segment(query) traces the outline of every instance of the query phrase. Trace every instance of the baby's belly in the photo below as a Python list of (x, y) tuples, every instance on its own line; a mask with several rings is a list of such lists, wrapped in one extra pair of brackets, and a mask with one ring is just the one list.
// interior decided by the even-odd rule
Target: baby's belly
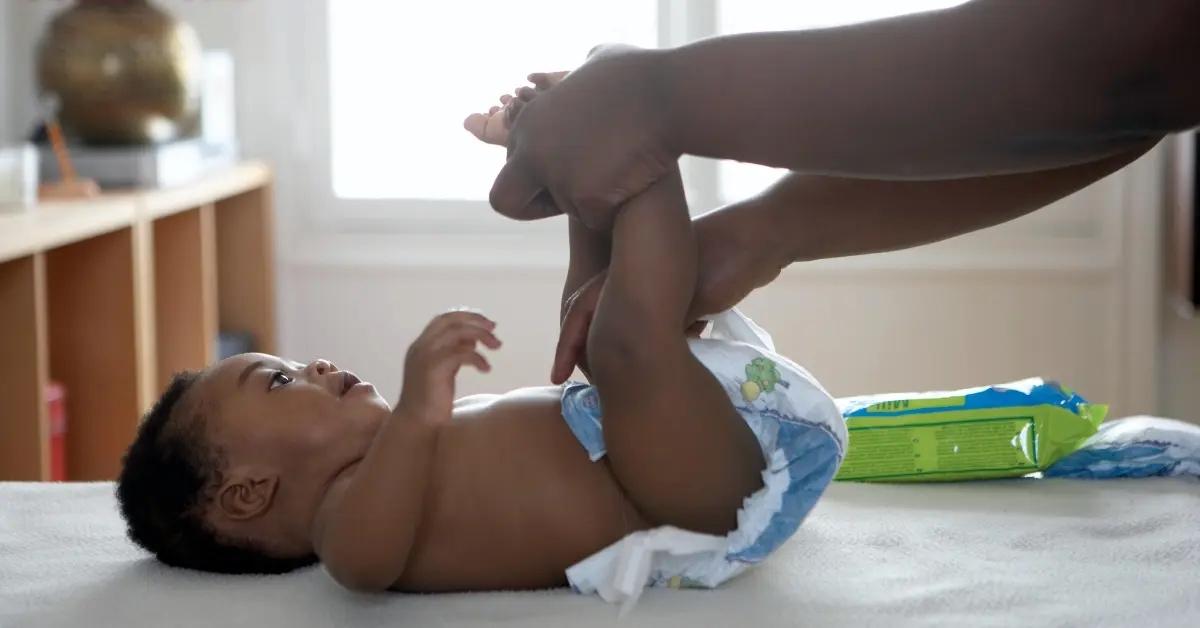
[(558, 387), (517, 390), (485, 406), (468, 408), (441, 437), (428, 507), (409, 566), (395, 588), (414, 591), (538, 588), (565, 585), (564, 569), (633, 531), (649, 527), (624, 496), (605, 461), (593, 463), (561, 418)]

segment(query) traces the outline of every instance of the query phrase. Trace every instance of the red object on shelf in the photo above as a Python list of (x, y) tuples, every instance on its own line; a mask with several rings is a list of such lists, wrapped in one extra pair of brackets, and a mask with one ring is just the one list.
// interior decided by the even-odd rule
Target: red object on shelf
[(49, 436), (50, 446), (50, 481), (67, 481), (66, 446), (67, 420), (65, 402), (65, 387), (60, 383), (52, 381), (47, 384), (46, 391), (46, 400), (48, 411), (50, 432)]

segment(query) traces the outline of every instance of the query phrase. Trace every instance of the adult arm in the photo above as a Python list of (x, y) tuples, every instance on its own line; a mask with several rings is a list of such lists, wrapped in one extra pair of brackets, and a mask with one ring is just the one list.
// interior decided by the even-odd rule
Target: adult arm
[(879, 178), (941, 179), (1048, 169), (1094, 161), (1200, 121), (1200, 40), (1200, 3), (1193, 0), (1016, 2), (1008, 0), (979, 0), (954, 8), (829, 29), (720, 37), (665, 51), (603, 48), (555, 87), (524, 107), (512, 130), (509, 160), (493, 186), (491, 202), (502, 214), (532, 219), (562, 212), (579, 216), (589, 226), (608, 227), (614, 209), (664, 175), (683, 152), (771, 165), (803, 172)]

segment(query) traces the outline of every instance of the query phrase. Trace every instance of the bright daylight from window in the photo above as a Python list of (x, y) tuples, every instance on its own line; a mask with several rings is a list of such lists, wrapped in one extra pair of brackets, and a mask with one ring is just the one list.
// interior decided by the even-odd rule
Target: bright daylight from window
[[(653, 0), (611, 0), (601, 3), (560, 2), (553, 0), (517, 0), (495, 5), (459, 0), (422, 3), (417, 11), (412, 3), (361, 0), (329, 1), (332, 178), (335, 196), (348, 199), (406, 198), (484, 200), (504, 155), (500, 148), (481, 145), (460, 128), (466, 114), (487, 109), (503, 93), (511, 92), (529, 72), (575, 68), (583, 61), (588, 50), (597, 43), (620, 42), (649, 47), (657, 45), (658, 3)], [(849, 1), (712, 0), (684, 3), (685, 11), (716, 7), (716, 32), (694, 35), (823, 27), (952, 6), (964, 0), (867, 0)], [(779, 170), (729, 162), (717, 168), (721, 196), (729, 201), (755, 194), (782, 174)]]

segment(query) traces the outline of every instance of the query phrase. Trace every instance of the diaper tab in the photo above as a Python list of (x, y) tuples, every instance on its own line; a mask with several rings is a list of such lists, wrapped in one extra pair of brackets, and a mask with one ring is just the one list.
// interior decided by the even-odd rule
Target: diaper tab
[(583, 561), (569, 568), (565, 574), (579, 593), (596, 593), (607, 602), (621, 605), (619, 616), (624, 617), (635, 605), (650, 578), (656, 552), (673, 556), (706, 555), (725, 552), (728, 544), (726, 537), (697, 533), (670, 526), (662, 526), (654, 529), (632, 533)]

